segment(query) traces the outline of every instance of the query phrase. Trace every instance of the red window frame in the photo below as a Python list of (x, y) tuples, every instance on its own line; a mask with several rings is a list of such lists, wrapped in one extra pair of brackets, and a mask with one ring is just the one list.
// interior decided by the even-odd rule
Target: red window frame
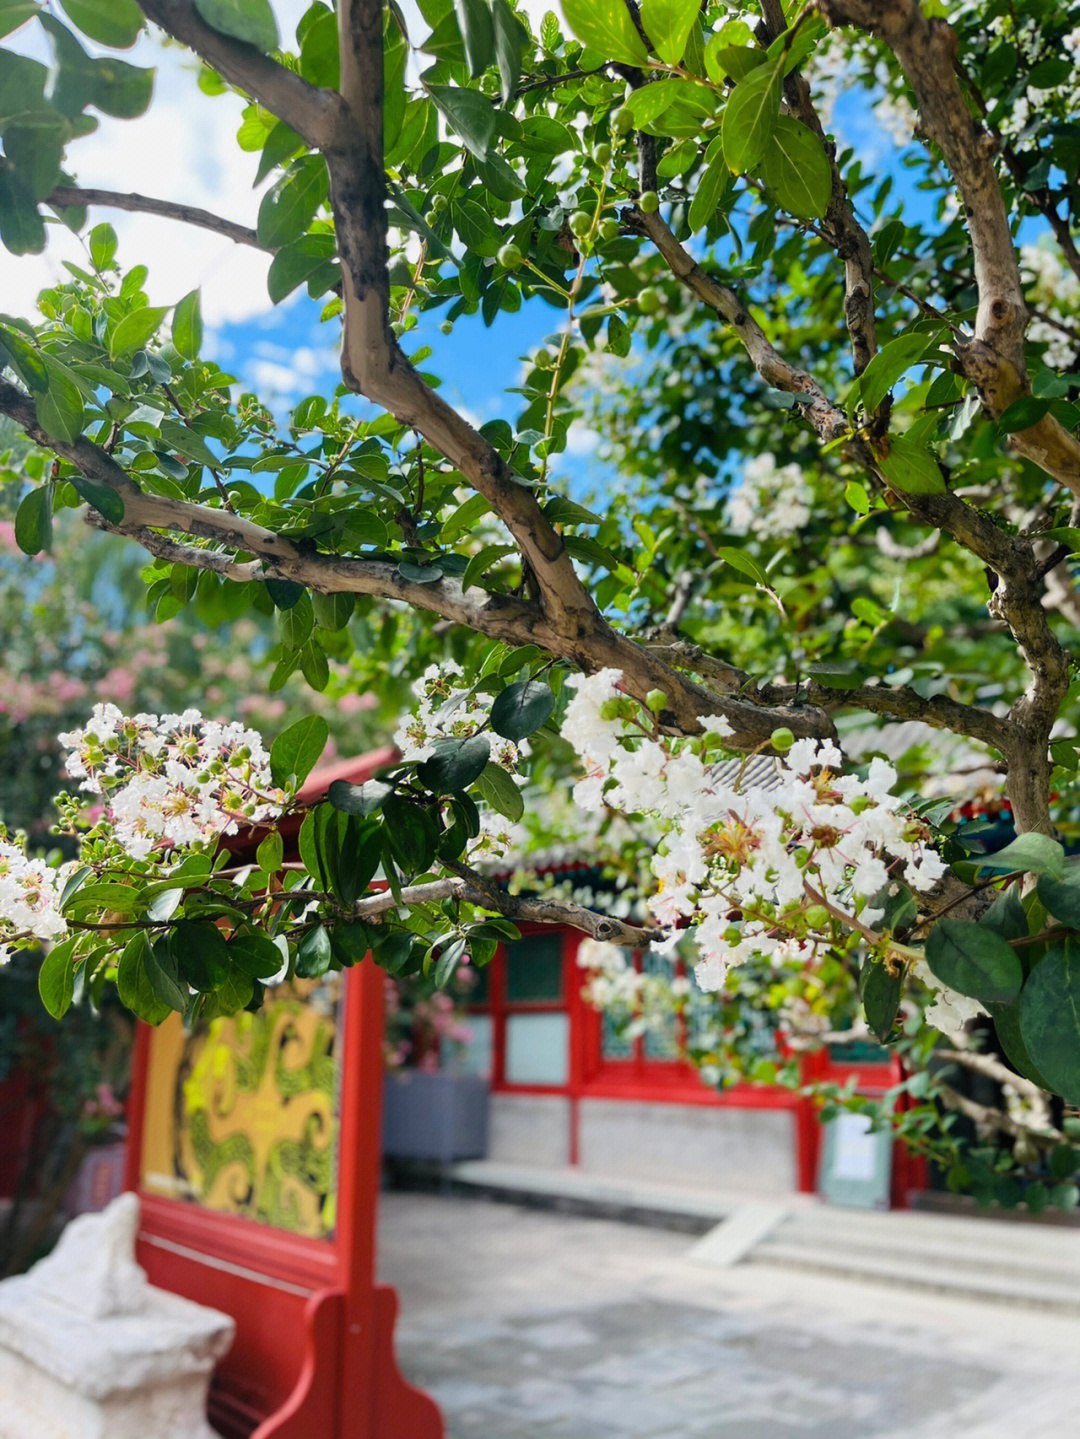
[[(520, 1094), (565, 1095), (571, 1091), (573, 1080), (573, 1040), (574, 1024), (572, 1010), (574, 977), (577, 972), (573, 957), (577, 946), (569, 946), (570, 933), (557, 930), (561, 941), (560, 998), (553, 1000), (510, 1000), (508, 996), (507, 950), (501, 945), (487, 968), (488, 990), (485, 1001), (465, 1005), (468, 1013), (490, 1016), (492, 1028), (492, 1058), (490, 1083), (493, 1091)], [(568, 1014), (567, 1082), (560, 1084), (519, 1083), (508, 1080), (506, 1075), (507, 1019), (516, 1014), (539, 1014), (543, 1013)], [(521, 924), (522, 938), (552, 935), (551, 926)]]

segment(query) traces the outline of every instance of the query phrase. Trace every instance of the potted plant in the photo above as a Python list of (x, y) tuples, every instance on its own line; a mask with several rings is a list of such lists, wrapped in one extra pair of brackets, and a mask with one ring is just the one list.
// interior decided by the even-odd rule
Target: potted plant
[(387, 1004), (385, 1049), (386, 1069), (383, 1126), (383, 1153), (390, 1159), (446, 1163), (485, 1156), (487, 1148), (489, 1082), (485, 1076), (467, 1072), (466, 1060), (472, 1035), (456, 1005), (475, 981), (475, 971), (463, 963), (454, 977), (454, 995), (438, 990), (422, 979), (386, 979)]

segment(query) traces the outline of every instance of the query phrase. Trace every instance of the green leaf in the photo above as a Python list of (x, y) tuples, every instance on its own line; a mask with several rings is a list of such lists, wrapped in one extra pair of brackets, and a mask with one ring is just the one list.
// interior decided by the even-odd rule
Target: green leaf
[(41, 7), (32, 0), (0, 0), (0, 38), (12, 32), (39, 12)]
[(453, 6), (463, 40), (470, 75), (475, 79), (490, 65), (494, 56), (494, 37), (491, 11), (483, 0), (453, 0)]
[(819, 138), (804, 123), (782, 114), (777, 118), (772, 135), (761, 161), (761, 177), (785, 210), (803, 219), (821, 219), (825, 214), (832, 194), (832, 167)]
[(869, 959), (863, 965), (860, 975), (860, 990), (865, 1016), (871, 1030), (883, 1045), (892, 1031), (898, 1011), (903, 988), (903, 973), (891, 974), (883, 962)]
[(70, 1007), (74, 994), (75, 966), (74, 953), (75, 939), (71, 938), (53, 947), (42, 961), (38, 977), (39, 994), (48, 1013), (55, 1019), (60, 1020)]
[(189, 1001), (190, 995), (186, 985), (180, 981), (176, 960), (164, 938), (158, 938), (149, 944), (144, 952), (143, 959), (146, 980), (156, 999), (172, 1011), (183, 1013)]
[(144, 347), (149, 340), (155, 335), (168, 311), (166, 307), (154, 307), (144, 306), (127, 314), (117, 325), (109, 339), (110, 358), (114, 359)]
[[(385, 926), (370, 925), (358, 920), (338, 920), (329, 934), (334, 960), (344, 968), (348, 968), (362, 961), (373, 948)], [(410, 949), (412, 944), (412, 935), (407, 936)]]
[(495, 139), (496, 131), (496, 113), (490, 101), (478, 91), (455, 87), (429, 85), (426, 89), (453, 132), (458, 135), (466, 149), (479, 160), (484, 160)]
[(164, 922), (172, 918), (183, 899), (184, 891), (183, 887), (178, 886), (170, 888), (162, 889), (153, 895), (146, 907), (146, 918), (159, 922)]
[(216, 989), (214, 998), (219, 1012), (225, 1015), (234, 1015), (248, 1006), (254, 996), (254, 982), (251, 976), (238, 969), (232, 969), (222, 984)]
[(336, 780), (329, 786), (327, 797), (330, 804), (335, 808), (346, 813), (367, 817), (377, 812), (381, 807), (384, 801), (393, 791), (392, 786), (377, 780), (370, 780), (358, 785), (341, 780)]
[[(384, 802), (385, 835), (392, 857), (404, 873), (410, 875), (426, 872), (431, 866), (435, 858), (438, 835), (435, 820), (428, 810), (413, 802), (397, 795), (391, 795)], [(392, 878), (387, 871), (388, 882)]]
[(47, 391), (49, 380), (48, 372), (41, 356), (22, 334), (13, 328), (0, 325), (0, 345), (20, 379), (27, 388), (36, 394)]
[(34, 489), (22, 499), (16, 513), (14, 531), (17, 544), (24, 553), (33, 556), (50, 547), (52, 534), (52, 520), (51, 499), (48, 486), (42, 485)]
[(183, 359), (193, 360), (197, 358), (201, 347), (203, 335), (203, 326), (200, 307), (200, 294), (197, 288), (184, 297), (175, 307), (172, 328), (172, 338), (174, 346)]
[(1073, 867), (1068, 878), (1059, 881), (1046, 874), (1041, 874), (1038, 879), (1036, 888), (1038, 896), (1048, 913), (1062, 924), (1080, 929), (1080, 873)]
[(216, 925), (208, 921), (183, 920), (174, 926), (169, 936), (169, 950), (176, 962), (179, 975), (194, 989), (202, 993), (212, 992), (225, 982), (230, 971), (226, 942)]
[(530, 736), (543, 725), (555, 709), (555, 694), (545, 682), (534, 680), (523, 680), (510, 685), (495, 698), (490, 714), (490, 724), (496, 734), (516, 742)]
[(716, 547), (715, 556), (728, 564), (758, 584), (768, 586), (767, 576), (756, 561), (750, 556), (736, 547), (728, 546)]
[(131, 939), (123, 950), (117, 968), (117, 992), (122, 1003), (140, 1018), (152, 1025), (160, 1024), (172, 1012), (172, 1006), (159, 998), (151, 982), (148, 968), (152, 962), (150, 941), (145, 933), (140, 932)]
[(438, 742), (431, 757), (417, 766), (417, 775), (421, 783), (436, 794), (454, 794), (465, 790), (476, 781), (488, 762), (490, 751), (490, 742), (484, 735), (476, 735), (466, 738), (456, 738)]
[(1080, 944), (1071, 939), (1053, 947), (1035, 967), (1024, 986), (1019, 1007), (1021, 1037), (1032, 1062), (1053, 1090), (1071, 1104), (1080, 1104)]
[(674, 66), (681, 62), (694, 24), (701, 10), (699, 0), (642, 0), (641, 9), (642, 24), (658, 56), (667, 64)]
[(722, 153), (717, 153), (712, 159), (698, 179), (696, 189), (689, 208), (688, 220), (691, 230), (695, 231), (704, 228), (715, 213), (720, 199), (728, 184), (728, 170)]
[(256, 224), (257, 237), (261, 245), (274, 250), (303, 235), (327, 194), (327, 171), (321, 156), (309, 155), (296, 162), (283, 178), (268, 191), (261, 201)]
[(122, 521), (125, 510), (124, 501), (118, 493), (107, 486), (87, 479), (79, 475), (70, 475), (68, 481), (83, 500), (95, 509), (111, 524), (118, 524)]
[(515, 91), (521, 76), (522, 60), (531, 43), (529, 34), (515, 14), (507, 0), (493, 0), (492, 9), (495, 51), (500, 77), (500, 93), (504, 103), (508, 103)]
[(1001, 850), (991, 854), (977, 857), (978, 867), (1005, 872), (1030, 872), (1060, 880), (1064, 878), (1065, 855), (1062, 846), (1050, 837), (1037, 832), (1029, 832), (1019, 837)]
[(633, 119), (635, 128), (643, 129), (655, 122), (686, 87), (686, 82), (674, 77), (654, 80), (631, 92), (623, 106)]
[(329, 736), (329, 726), (322, 716), (310, 715), (296, 722), (281, 733), (273, 743), (270, 754), (271, 776), (275, 785), (284, 788), (293, 783), (298, 789), (312, 770), (323, 752)]
[(992, 1004), (987, 1006), (994, 1024), (996, 1036), (1002, 1051), (1012, 1066), (1019, 1073), (1049, 1092), (1052, 1087), (1035, 1066), (1024, 1042), (1020, 1026), (1020, 1004), (1016, 1002), (1008, 1005)]
[(257, 930), (248, 930), (237, 934), (228, 942), (227, 949), (229, 958), (234, 968), (254, 979), (267, 980), (275, 978), (282, 970), (284, 961), (281, 949), (264, 933)]
[(71, 371), (59, 361), (47, 354), (42, 356), (48, 379), (48, 389), (36, 398), (37, 419), (49, 437), (67, 444), (72, 444), (78, 438), (83, 426), (84, 412), (82, 393)]
[(327, 973), (331, 966), (332, 954), (329, 932), (320, 924), (307, 933), (298, 946), (296, 962), (296, 973), (299, 978), (317, 978)]
[(169, 447), (188, 460), (212, 467), (220, 465), (221, 461), (213, 452), (199, 433), (181, 421), (165, 418), (160, 421), (159, 430), (160, 437)]
[(948, 987), (983, 1003), (1009, 1003), (1019, 994), (1024, 978), (1019, 958), (1003, 938), (992, 930), (970, 922), (944, 919), (936, 924), (927, 938), (925, 949), (926, 961), (932, 973)]
[(302, 674), (310, 687), (320, 693), (325, 690), (329, 680), (329, 666), (326, 654), (318, 640), (312, 635), (303, 646), (300, 655), (300, 666)]
[(273, 10), (268, 0), (194, 0), (195, 9), (207, 24), (221, 33), (251, 44), (264, 53), (277, 49), (279, 45), (278, 29)]
[(1029, 395), (1024, 396), (1010, 404), (998, 420), (998, 429), (1003, 433), (1012, 433), (1024, 430), (1040, 422), (1050, 410), (1052, 402), (1051, 398), (1038, 398)]
[(561, 0), (561, 7), (567, 24), (578, 39), (605, 59), (637, 66), (645, 66), (649, 55), (634, 25), (624, 0)]
[(286, 610), (295, 607), (303, 598), (307, 592), (304, 585), (292, 581), (273, 579), (267, 579), (265, 583), (265, 587), (273, 603), (278, 610)]
[(1021, 902), (1014, 892), (1011, 890), (1000, 895), (978, 920), (979, 925), (993, 930), (1007, 941), (1027, 937), (1029, 933), (1028, 919)]
[(467, 948), (467, 941), (465, 937), (458, 937), (443, 947), (434, 968), (433, 977), (437, 987), (444, 988), (450, 981)]
[(845, 500), (857, 514), (869, 514), (871, 507), (870, 499), (865, 487), (856, 481), (849, 481), (845, 488)]
[(286, 609), (279, 610), (277, 614), (278, 627), (281, 634), (283, 643), (287, 649), (299, 651), (307, 641), (314, 627), (314, 616), (310, 598), (305, 594), (293, 605)]
[(280, 832), (272, 829), (260, 842), (256, 851), (256, 861), (261, 871), (268, 876), (277, 873), (281, 866), (284, 856), (284, 845)]
[(79, 30), (91, 39), (107, 46), (124, 49), (133, 45), (144, 25), (144, 15), (134, 0), (60, 0), (61, 7)]
[(944, 478), (936, 459), (927, 446), (920, 444), (905, 436), (889, 436), (889, 453), (878, 461), (883, 474), (898, 491), (916, 494), (938, 494), (947, 492)]
[[(333, 274), (335, 267), (332, 262), (337, 253), (333, 235), (318, 233), (311, 233), (281, 247), (271, 262), (268, 273), (268, 293), (272, 302), (277, 304), (300, 285), (320, 276), (317, 288), (321, 294), (334, 283)], [(321, 288), (321, 273), (325, 268), (328, 284)]]
[(773, 133), (779, 114), (781, 91), (780, 68), (770, 64), (756, 68), (736, 85), (726, 105), (721, 129), (724, 158), (730, 170), (737, 175), (753, 170), (764, 155)]
[(612, 314), (608, 320), (607, 333), (607, 349), (610, 353), (618, 358), (625, 358), (630, 352), (632, 340), (630, 331), (624, 320), (618, 314)]
[(912, 332), (901, 335), (887, 343), (874, 355), (856, 383), (853, 393), (858, 395), (868, 413), (873, 413), (903, 374), (920, 360), (937, 342), (937, 335), (920, 332)]
[(114, 262), (118, 246), (118, 238), (114, 229), (110, 224), (103, 222), (93, 227), (88, 237), (92, 264), (99, 273), (110, 267)]
[(475, 788), (480, 794), (488, 806), (513, 822), (520, 820), (524, 812), (524, 801), (520, 790), (508, 772), (500, 766), (492, 762), (487, 764), (475, 782)]
[(355, 595), (341, 593), (327, 594), (312, 592), (311, 597), (314, 617), (316, 626), (329, 633), (335, 633), (344, 629), (352, 615), (355, 605)]

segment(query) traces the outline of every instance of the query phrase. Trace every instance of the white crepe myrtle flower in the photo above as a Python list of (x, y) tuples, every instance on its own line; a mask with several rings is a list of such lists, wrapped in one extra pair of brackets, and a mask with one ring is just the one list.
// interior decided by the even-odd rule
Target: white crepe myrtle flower
[(661, 837), (650, 864), (658, 887), (647, 903), (654, 921), (691, 939), (699, 957), (696, 974), (702, 989), (722, 989), (729, 968), (754, 957), (777, 964), (806, 961), (846, 930), (866, 929), (882, 916), (871, 902), (899, 869), (913, 889), (929, 890), (946, 868), (929, 843), (929, 830), (894, 793), (897, 773), (885, 760), (873, 759), (864, 778), (840, 773), (843, 756), (831, 740), (798, 739), (778, 762), (778, 786), (743, 788), (731, 765), (713, 760), (714, 748), (698, 739), (654, 735), (648, 718), (634, 719), (632, 702), (621, 692), (619, 672), (609, 670), (567, 682), (576, 690), (562, 733), (578, 752), (588, 777), (575, 788), (575, 797), (654, 820)]
[(772, 454), (765, 452), (750, 459), (743, 467), (741, 481), (728, 499), (725, 510), (726, 523), (733, 532), (741, 535), (767, 533), (773, 537), (783, 537), (794, 534), (804, 528), (811, 518), (812, 494), (797, 464), (778, 466)]
[(59, 907), (60, 896), (74, 865), (68, 864), (55, 870), (40, 859), (29, 858), (21, 845), (0, 836), (0, 963), (10, 959), (11, 943), (16, 937), (53, 942), (66, 935), (67, 926)]
[[(476, 693), (466, 685), (462, 668), (452, 660), (429, 666), (412, 687), (416, 700), (414, 708), (400, 720), (394, 735), (394, 744), (405, 761), (422, 761), (431, 757), (440, 741), (458, 738), (467, 738), (480, 731), (487, 722), (490, 698)], [(512, 775), (517, 776), (529, 754), (529, 747), (526, 741), (513, 742), (497, 735), (491, 735), (491, 760)]]
[(954, 991), (933, 975), (923, 958), (912, 963), (910, 974), (934, 995), (933, 1002), (924, 1010), (924, 1020), (947, 1036), (955, 1037), (961, 1034), (968, 1022), (988, 1013), (978, 1001)]
[(258, 825), (281, 814), (286, 796), (272, 784), (269, 759), (259, 734), (239, 723), (207, 720), (193, 707), (179, 714), (125, 716), (115, 705), (98, 704), (84, 728), (59, 735), (61, 746), (67, 750), (66, 774), (81, 781), (80, 789), (103, 798), (105, 816), (120, 844), (131, 857), (144, 861), (156, 850), (213, 845), (220, 836), (234, 833), (243, 825)]

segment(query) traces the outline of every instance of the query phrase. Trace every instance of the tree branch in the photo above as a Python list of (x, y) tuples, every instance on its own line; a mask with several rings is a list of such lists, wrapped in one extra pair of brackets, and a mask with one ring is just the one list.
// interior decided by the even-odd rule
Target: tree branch
[[(873, 254), (868, 236), (857, 220), (835, 157), (835, 148), (826, 136), (811, 97), (810, 87), (797, 68), (784, 78), (784, 91), (791, 113), (819, 137), (831, 167), (831, 192), (824, 223), (831, 229), (830, 241), (844, 265), (845, 285), (844, 313), (851, 344), (855, 376), (861, 375), (876, 351)], [(768, 42), (774, 40), (789, 27), (779, 0), (761, 0)]]
[[(38, 423), (31, 398), (15, 386), (0, 381), (0, 412), (14, 419), (35, 442), (71, 463), (80, 473), (116, 491), (125, 501), (124, 519), (114, 526), (95, 513), (94, 525), (133, 538), (159, 557), (211, 571), (238, 583), (281, 577), (325, 593), (361, 593), (398, 601), (516, 646), (534, 644), (588, 672), (610, 667), (621, 671), (628, 691), (641, 699), (657, 688), (668, 696), (670, 707), (659, 716), (663, 726), (680, 733), (697, 733), (702, 717), (722, 713), (733, 726), (732, 748), (750, 750), (767, 743), (774, 728), (783, 724), (799, 736), (834, 737), (833, 725), (825, 713), (806, 705), (768, 709), (744, 699), (718, 695), (689, 680), (644, 647), (601, 622), (583, 633), (562, 630), (535, 603), (478, 590), (476, 600), (453, 579), (424, 584), (402, 578), (395, 563), (314, 552), (226, 510), (142, 492), (110, 454), (84, 436), (70, 444), (48, 437)], [(159, 532), (172, 529), (256, 557), (242, 561), (202, 547), (179, 545)]]
[(511, 919), (548, 924), (563, 924), (583, 931), (596, 940), (632, 947), (646, 946), (662, 937), (664, 931), (630, 925), (615, 917), (600, 914), (574, 903), (510, 895), (501, 890), (496, 884), (457, 862), (445, 862), (445, 866), (459, 877), (461, 897)]
[(69, 186), (61, 186), (54, 189), (43, 202), (55, 209), (85, 206), (103, 206), (123, 211), (152, 214), (184, 222), (219, 233), (239, 244), (243, 244), (272, 253), (266, 246), (261, 245), (254, 230), (223, 218), (205, 209), (136, 194)]
[[(922, 132), (944, 155), (964, 202), (979, 299), (974, 340), (957, 347), (965, 375), (975, 383), (990, 412), (997, 418), (1016, 400), (1030, 392), (1024, 356), (1024, 336), (1028, 318), (1008, 216), (992, 159), (998, 142), (973, 117), (955, 73), (956, 34), (943, 19), (928, 20), (917, 0), (821, 0), (821, 11), (831, 24), (853, 24), (880, 37), (894, 51), (918, 101)], [(1033, 426), (1010, 435), (1012, 447), (1072, 491), (1080, 495), (1080, 443), (1049, 413)]]
[(538, 583), (546, 615), (566, 634), (584, 637), (604, 624), (592, 599), (579, 580), (559, 534), (545, 516), (533, 492), (523, 485), (492, 445), (432, 390), (404, 356), (388, 327), (388, 281), (383, 143), (383, 88), (382, 5), (379, 0), (343, 0), (339, 7), (339, 47), (342, 58), (341, 85), (348, 116), (348, 140), (326, 151), (338, 247), (342, 261), (345, 308), (342, 366), (345, 383), (415, 430), (458, 469), (503, 520)]
[(343, 108), (337, 92), (315, 86), (249, 44), (216, 31), (201, 18), (191, 0), (137, 0), (145, 16), (189, 48), (231, 84), (253, 97), (299, 134), (311, 147), (325, 151), (341, 139), (343, 127)]

